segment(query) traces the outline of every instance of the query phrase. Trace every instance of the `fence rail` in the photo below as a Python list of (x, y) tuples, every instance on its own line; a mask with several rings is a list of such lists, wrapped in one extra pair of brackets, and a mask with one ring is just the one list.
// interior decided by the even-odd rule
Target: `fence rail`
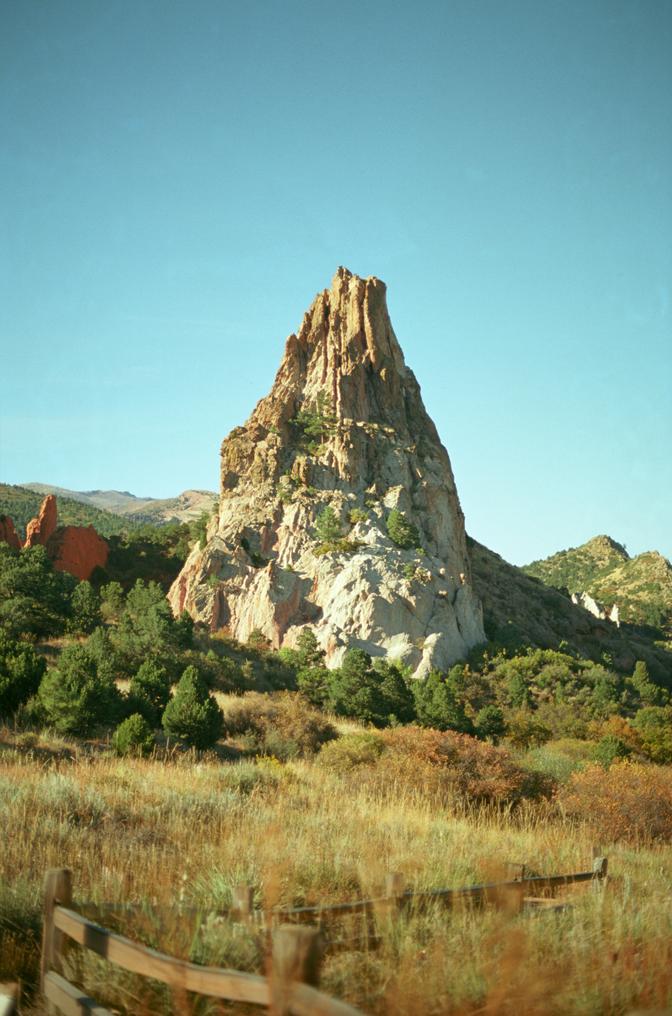
[[(596, 856), (591, 871), (549, 876), (527, 875), (522, 864), (516, 877), (510, 880), (463, 887), (413, 891), (405, 889), (402, 875), (393, 872), (387, 877), (384, 897), (333, 904), (275, 909), (269, 914), (272, 931), (271, 975), (267, 978), (230, 969), (201, 966), (154, 950), (116, 933), (87, 918), (72, 908), (72, 875), (66, 868), (48, 871), (45, 881), (44, 918), (41, 969), (41, 989), (48, 1002), (66, 1016), (110, 1016), (109, 1012), (68, 981), (59, 972), (68, 942), (74, 942), (128, 971), (163, 982), (177, 993), (189, 992), (270, 1008), (274, 1016), (362, 1016), (360, 1011), (317, 990), (323, 948), (322, 925), (340, 917), (360, 913), (370, 918), (382, 911), (397, 913), (407, 908), (422, 909), (439, 903), (447, 906), (495, 904), (520, 908), (526, 903), (542, 903), (540, 893), (551, 897), (563, 886), (590, 882), (597, 884), (607, 876), (607, 858)], [(234, 905), (227, 913), (232, 919), (253, 924), (269, 923), (264, 912), (253, 908), (253, 892), (250, 886), (237, 886), (234, 891)], [(100, 909), (109, 912), (133, 910), (128, 906), (103, 905)]]

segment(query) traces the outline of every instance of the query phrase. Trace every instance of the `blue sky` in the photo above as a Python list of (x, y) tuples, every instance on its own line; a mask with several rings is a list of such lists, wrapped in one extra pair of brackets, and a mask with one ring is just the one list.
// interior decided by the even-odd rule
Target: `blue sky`
[(304, 310), (340, 264), (385, 279), (394, 327), (451, 457), (469, 532), (510, 560), (521, 564), (606, 531), (634, 553), (653, 548), (672, 555), (672, 335), (670, 307), (672, 264), (672, 6), (667, 0), (445, 0), (437, 2), (158, 0), (0, 0), (0, 330), (2, 373), (0, 479), (14, 483), (40, 481), (78, 489), (113, 488), (166, 497), (188, 487), (218, 488), (218, 443), (269, 389), (288, 334), (298, 327)]

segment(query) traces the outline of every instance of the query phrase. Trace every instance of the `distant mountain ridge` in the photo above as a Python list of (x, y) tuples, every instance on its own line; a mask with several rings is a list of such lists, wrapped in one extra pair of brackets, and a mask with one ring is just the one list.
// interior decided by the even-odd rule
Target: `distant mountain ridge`
[(218, 495), (213, 492), (201, 490), (187, 490), (172, 498), (162, 499), (136, 496), (127, 491), (105, 490), (75, 491), (51, 485), (33, 482), (22, 485), (25, 490), (41, 494), (55, 494), (59, 499), (67, 498), (128, 519), (139, 524), (148, 523), (155, 525), (162, 525), (174, 522), (189, 522), (197, 518), (204, 512), (210, 514), (218, 500)]
[[(131, 517), (125, 517), (64, 495), (58, 495), (58, 514), (59, 524), (63, 526), (93, 526), (100, 536), (108, 538), (139, 527), (141, 520), (136, 521)], [(25, 537), (26, 524), (38, 515), (43, 499), (42, 493), (18, 486), (0, 483), (0, 515), (5, 515), (11, 518), (21, 539)]]
[(579, 547), (561, 551), (545, 559), (533, 562), (523, 567), (525, 573), (556, 589), (565, 589), (570, 593), (588, 592), (591, 596), (607, 605), (617, 603), (622, 620), (636, 624), (648, 624), (670, 632), (672, 628), (672, 564), (657, 551), (649, 551), (631, 558), (624, 547), (609, 536), (599, 535)]

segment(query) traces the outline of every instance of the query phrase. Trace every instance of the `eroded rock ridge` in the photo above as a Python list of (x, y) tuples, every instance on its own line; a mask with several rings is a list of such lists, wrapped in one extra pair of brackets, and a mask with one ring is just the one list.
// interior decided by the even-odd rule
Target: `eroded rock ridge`
[[(242, 642), (259, 629), (275, 647), (294, 644), (303, 626), (312, 626), (332, 665), (337, 665), (346, 649), (359, 646), (373, 654), (402, 658), (419, 675), (434, 667), (447, 667), (484, 639), (481, 608), (472, 586), (463, 519), (448, 455), (423, 404), (418, 383), (406, 364), (387, 312), (385, 284), (373, 277), (363, 279), (340, 267), (330, 287), (315, 298), (296, 335), (290, 335), (271, 393), (259, 402), (245, 425), (234, 429), (221, 447), (221, 493), (218, 514), (211, 519), (204, 548), (195, 547), (168, 595), (176, 614), (185, 609), (214, 629), (225, 628)], [(404, 530), (403, 547), (390, 536), (392, 512)]]

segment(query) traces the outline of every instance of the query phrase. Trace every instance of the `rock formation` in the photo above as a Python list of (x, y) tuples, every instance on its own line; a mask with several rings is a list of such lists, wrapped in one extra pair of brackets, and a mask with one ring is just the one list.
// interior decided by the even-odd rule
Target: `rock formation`
[[(341, 267), (329, 288), (315, 298), (297, 334), (290, 335), (272, 390), (257, 406), (244, 427), (235, 428), (222, 444), (220, 509), (209, 525), (205, 548), (195, 547), (168, 595), (176, 614), (185, 609), (214, 629), (225, 628), (241, 642), (258, 629), (277, 647), (294, 644), (304, 625), (311, 625), (331, 664), (336, 666), (349, 646), (405, 660), (419, 677), (433, 667), (446, 668), (484, 638), (481, 609), (471, 583), (463, 519), (448, 456), (423, 405), (418, 383), (406, 364), (388, 316), (384, 284), (376, 278), (361, 279)], [(386, 530), (393, 511), (402, 514), (407, 538), (395, 543)]]
[(571, 593), (571, 602), (582, 607), (598, 619), (608, 620), (620, 627), (620, 613), (617, 603), (608, 609), (602, 604), (597, 601), (586, 591), (578, 593)]
[(47, 552), (56, 570), (67, 572), (81, 580), (89, 579), (96, 566), (105, 567), (109, 552), (108, 544), (95, 530), (92, 526), (67, 526), (57, 528), (47, 543)]
[(57, 528), (57, 504), (55, 495), (49, 495), (42, 501), (38, 516), (30, 521), (26, 528), (26, 538), (24, 542), (26, 548), (40, 544), (45, 546)]
[(44, 545), (48, 556), (57, 570), (68, 572), (80, 580), (88, 580), (96, 566), (104, 567), (107, 563), (109, 548), (107, 543), (92, 526), (57, 526), (57, 504), (55, 495), (49, 495), (43, 500), (37, 517), (31, 520), (26, 527), (26, 538), (23, 545), (16, 533), (12, 519), (7, 516), (0, 516), (0, 541), (4, 541), (17, 550), (38, 545)]
[(21, 548), (21, 542), (13, 524), (13, 520), (8, 516), (4, 515), (0, 515), (0, 542), (4, 542), (14, 549), (17, 550)]

